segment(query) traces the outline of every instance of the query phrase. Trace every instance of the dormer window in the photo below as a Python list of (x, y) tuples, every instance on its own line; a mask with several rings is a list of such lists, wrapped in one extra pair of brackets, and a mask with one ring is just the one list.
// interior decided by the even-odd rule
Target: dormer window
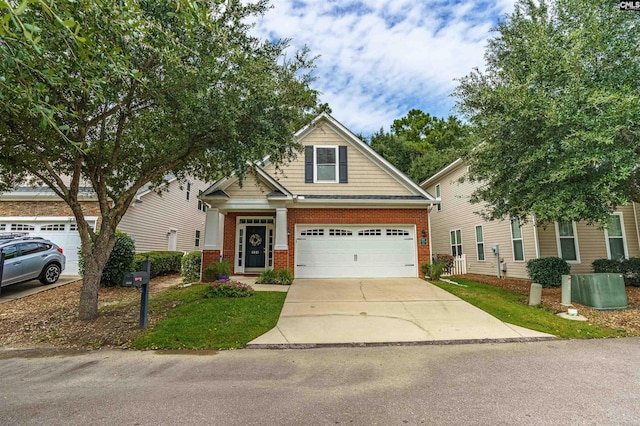
[(329, 147), (315, 146), (314, 158), (315, 182), (338, 182), (337, 173), (338, 146), (333, 146)]

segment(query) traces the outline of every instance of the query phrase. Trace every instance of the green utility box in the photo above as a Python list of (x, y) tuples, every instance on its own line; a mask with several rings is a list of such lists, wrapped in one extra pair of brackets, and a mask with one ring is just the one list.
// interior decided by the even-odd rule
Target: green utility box
[(626, 309), (627, 305), (627, 296), (623, 277), (621, 274), (609, 273), (596, 273), (592, 274), (577, 274), (571, 275), (571, 301), (601, 310)]

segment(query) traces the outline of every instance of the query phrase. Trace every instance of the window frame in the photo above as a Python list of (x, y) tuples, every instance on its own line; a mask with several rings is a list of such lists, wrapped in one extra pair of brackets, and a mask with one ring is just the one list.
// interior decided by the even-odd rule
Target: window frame
[[(339, 183), (339, 145), (313, 145), (313, 183)], [(318, 168), (317, 153), (318, 149), (330, 149), (334, 150), (335, 154), (334, 171), (334, 180), (318, 180)], [(330, 163), (325, 164), (329, 165)]]
[(190, 199), (191, 184), (192, 183), (188, 182), (186, 184), (186, 200), (189, 201)]
[[(512, 255), (513, 261), (521, 263), (526, 261), (526, 256), (524, 240), (524, 236), (522, 230), (522, 224), (519, 219), (510, 219), (510, 226)], [(516, 259), (516, 254), (515, 245), (516, 241), (520, 241), (522, 248), (522, 259), (520, 260)], [(518, 238), (514, 237), (513, 229), (513, 225), (514, 221), (517, 221), (520, 231), (520, 237)]]
[[(475, 231), (476, 253), (476, 258), (478, 262), (486, 262), (485, 247), (484, 236), (484, 232), (483, 225), (476, 225), (474, 229)], [(477, 231), (479, 227), (481, 231), (482, 241), (478, 241), (478, 233)], [(482, 245), (482, 251), (480, 251), (480, 245)], [(482, 259), (480, 259), (480, 253), (482, 253)]]
[(200, 247), (201, 231), (199, 230), (195, 230), (195, 235), (194, 246), (196, 247)]
[(437, 200), (441, 202), (437, 204), (436, 211), (438, 212), (442, 211), (441, 198), (441, 184), (439, 183), (437, 183), (434, 189), (436, 201)]
[(576, 260), (568, 260), (564, 259), (562, 251), (561, 239), (568, 239), (569, 237), (560, 235), (560, 222), (556, 220), (555, 225), (555, 230), (557, 247), (558, 253), (558, 257), (564, 260), (570, 264), (580, 264), (581, 260), (578, 239), (577, 229), (575, 221), (571, 221), (572, 229), (574, 235), (570, 237), (573, 239), (576, 256)]
[[(622, 238), (624, 254), (624, 259), (629, 259), (629, 254), (626, 235), (624, 224), (624, 218), (622, 212), (615, 212), (610, 215), (613, 216), (618, 216), (620, 223), (621, 233), (621, 237), (615, 236), (615, 238)], [(604, 231), (605, 240), (605, 244), (607, 252), (607, 258), (612, 260), (611, 254), (611, 250), (610, 246), (609, 241), (611, 237), (609, 235), (608, 228), (605, 228)]]
[[(460, 256), (464, 253), (462, 241), (463, 241), (462, 236), (462, 229), (460, 228), (450, 230), (450, 241), (449, 239), (450, 247), (450, 251), (452, 256), (456, 257)], [(455, 244), (452, 240), (451, 236), (454, 236), (453, 240), (455, 240)], [(458, 236), (460, 237), (458, 242)], [(459, 246), (459, 252), (457, 249)], [(454, 251), (454, 246), (456, 248)]]

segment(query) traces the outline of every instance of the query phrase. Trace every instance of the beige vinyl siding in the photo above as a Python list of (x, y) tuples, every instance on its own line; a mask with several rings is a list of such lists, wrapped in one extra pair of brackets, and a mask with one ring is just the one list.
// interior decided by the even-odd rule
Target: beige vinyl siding
[[(168, 250), (168, 238), (167, 233), (172, 229), (177, 230), (177, 239), (176, 250), (183, 251), (202, 250), (204, 242), (204, 231), (205, 213), (198, 209), (198, 190), (204, 190), (209, 186), (204, 182), (191, 179), (190, 199), (186, 201), (186, 183), (181, 190), (179, 183), (175, 181), (168, 184), (168, 191), (159, 195), (153, 192), (143, 195), (140, 202), (134, 201), (117, 228), (135, 237), (136, 252), (144, 252), (156, 250)], [(195, 247), (195, 230), (200, 230), (200, 247)]]
[(228, 194), (231, 199), (265, 199), (267, 194), (268, 194), (273, 190), (264, 183), (260, 183), (253, 174), (247, 173), (245, 177), (241, 188), (239, 181), (236, 181), (223, 190)]
[[(576, 230), (580, 255), (580, 263), (576, 264), (571, 264), (571, 273), (589, 273), (593, 272), (591, 266), (593, 261), (597, 259), (607, 258), (607, 243), (604, 230), (598, 229), (598, 225), (590, 226), (584, 222), (578, 222), (576, 225)], [(623, 225), (626, 239), (627, 255), (630, 257), (640, 257), (640, 252), (637, 236), (633, 205), (628, 205), (617, 208), (617, 211), (622, 213)], [(556, 233), (554, 224), (539, 227), (540, 245), (541, 258), (550, 256), (559, 257), (556, 239)]]
[[(525, 257), (524, 261), (514, 261), (513, 248), (511, 237), (510, 220), (494, 221), (484, 221), (481, 216), (474, 212), (481, 210), (481, 206), (468, 202), (475, 186), (468, 182), (458, 183), (459, 178), (466, 174), (467, 167), (462, 163), (424, 189), (431, 194), (435, 194), (435, 185), (440, 183), (441, 202), (442, 208), (440, 212), (435, 208), (430, 212), (432, 253), (442, 253), (451, 254), (450, 231), (456, 229), (461, 229), (463, 252), (466, 256), (467, 268), (468, 273), (491, 275), (497, 275), (498, 266), (496, 257), (492, 250), (492, 245), (499, 245), (500, 257), (504, 259), (507, 265), (507, 277), (527, 278), (526, 265), (527, 261), (536, 257), (534, 230), (531, 219), (522, 226), (522, 233)], [(482, 225), (484, 237), (485, 261), (477, 261), (475, 230), (476, 225)]]
[(349, 143), (337, 133), (326, 123), (322, 123), (299, 142), (304, 146), (311, 146), (315, 145), (334, 146), (344, 145), (348, 146), (347, 155), (348, 183), (305, 183), (304, 156), (304, 150), (299, 152), (295, 160), (281, 167), (281, 171), (277, 172), (272, 164), (266, 168), (266, 172), (278, 179), (280, 183), (295, 195), (414, 195), (412, 192), (363, 154), (354, 146)]

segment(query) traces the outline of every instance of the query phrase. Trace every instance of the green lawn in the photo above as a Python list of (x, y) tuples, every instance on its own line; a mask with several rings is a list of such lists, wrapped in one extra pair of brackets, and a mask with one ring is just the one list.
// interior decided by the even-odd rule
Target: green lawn
[(589, 324), (588, 322), (572, 321), (561, 318), (542, 306), (533, 307), (527, 305), (528, 297), (508, 290), (455, 277), (456, 282), (468, 286), (463, 287), (443, 282), (431, 282), (435, 285), (455, 295), (490, 314), (504, 322), (555, 335), (559, 338), (584, 338), (623, 337), (627, 335), (624, 331), (602, 326)]
[(133, 343), (133, 347), (141, 349), (149, 348), (176, 349), (198, 349), (240, 348), (275, 326), (287, 293), (275, 292), (256, 292), (253, 296), (246, 298), (220, 298), (206, 299), (202, 297), (203, 288), (199, 285), (190, 288), (170, 290), (153, 299), (150, 306), (151, 310), (174, 305), (179, 305), (169, 310), (167, 317), (146, 334)]

